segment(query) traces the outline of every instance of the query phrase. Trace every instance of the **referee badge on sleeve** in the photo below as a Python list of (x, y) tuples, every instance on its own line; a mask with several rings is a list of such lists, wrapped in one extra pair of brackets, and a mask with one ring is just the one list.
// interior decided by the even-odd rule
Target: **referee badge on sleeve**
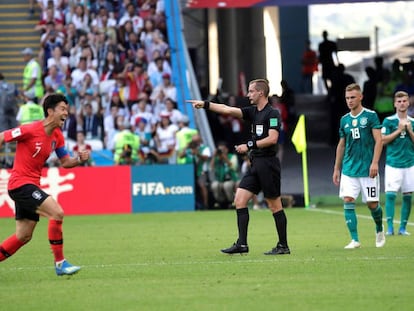
[(273, 127), (278, 126), (278, 119), (276, 118), (271, 118), (270, 121), (270, 126)]
[(21, 130), (20, 128), (16, 128), (12, 130), (11, 134), (12, 138), (15, 138), (21, 135)]

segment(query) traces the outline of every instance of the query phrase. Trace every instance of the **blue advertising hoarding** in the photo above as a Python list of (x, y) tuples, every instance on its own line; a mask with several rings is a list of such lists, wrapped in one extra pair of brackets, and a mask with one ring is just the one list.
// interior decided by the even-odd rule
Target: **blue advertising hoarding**
[(132, 211), (135, 213), (142, 212), (156, 212), (179, 211), (190, 211), (194, 210), (195, 204), (195, 198), (194, 175), (193, 165), (150, 165), (146, 166), (135, 166), (131, 168)]

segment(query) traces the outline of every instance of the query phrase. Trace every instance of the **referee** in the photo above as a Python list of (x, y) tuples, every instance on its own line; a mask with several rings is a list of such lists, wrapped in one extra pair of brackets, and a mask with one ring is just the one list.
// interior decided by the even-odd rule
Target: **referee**
[(235, 204), (237, 215), (237, 222), (239, 235), (237, 240), (231, 247), (220, 250), (225, 254), (248, 253), (247, 237), (249, 218), (248, 201), (262, 190), (266, 201), (273, 215), (278, 236), (278, 241), (273, 249), (263, 254), (272, 255), (291, 254), (287, 241), (287, 219), (283, 209), (280, 194), (281, 185), (280, 162), (276, 156), (277, 150), (277, 144), (281, 123), (281, 119), (278, 111), (272, 108), (268, 101), (269, 89), (268, 81), (264, 79), (256, 79), (249, 82), (248, 97), (252, 106), (241, 108), (228, 106), (207, 101), (193, 100), (187, 100), (197, 109), (203, 108), (220, 114), (233, 116), (251, 123), (251, 139), (245, 143), (235, 146), (235, 150), (239, 153), (249, 152), (251, 163), (251, 167), (241, 181), (235, 195)]

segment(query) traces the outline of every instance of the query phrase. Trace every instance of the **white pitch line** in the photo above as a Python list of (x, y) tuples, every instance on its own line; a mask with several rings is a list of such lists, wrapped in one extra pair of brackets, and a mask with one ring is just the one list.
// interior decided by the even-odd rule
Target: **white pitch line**
[[(207, 265), (217, 265), (241, 263), (261, 264), (265, 263), (280, 262), (303, 263), (337, 261), (362, 261), (385, 260), (411, 260), (413, 257), (403, 256), (388, 256), (370, 257), (366, 256), (362, 257), (351, 257), (329, 258), (324, 259), (324, 258), (315, 259), (314, 257), (304, 258), (297, 258), (290, 254), (288, 258), (284, 257), (284, 260), (273, 258), (275, 259), (245, 259), (243, 260), (239, 259), (204, 261), (188, 261), (166, 262), (146, 262), (111, 264), (81, 265), (81, 269), (107, 269), (125, 267), (144, 267), (177, 266)], [(18, 271), (37, 270), (51, 270), (54, 268), (50, 266), (27, 266), (23, 267), (11, 267), (3, 269), (0, 268), (0, 271), (10, 271), (14, 272)], [(239, 255), (234, 255), (230, 257), (239, 257)], [(245, 257), (248, 255), (240, 256), (241, 257)]]
[[(312, 211), (324, 213), (331, 214), (339, 215), (343, 216), (343, 212), (340, 212), (323, 208), (310, 208), (306, 210)], [(372, 220), (372, 217), (364, 215), (358, 215), (357, 213), (357, 218), (366, 219)], [(412, 226), (414, 226), (414, 223), (412, 222), (408, 222), (407, 225)], [(396, 220), (394, 220), (393, 223), (398, 224), (400, 224), (400, 221)], [(386, 218), (383, 218), (383, 221), (386, 221)]]

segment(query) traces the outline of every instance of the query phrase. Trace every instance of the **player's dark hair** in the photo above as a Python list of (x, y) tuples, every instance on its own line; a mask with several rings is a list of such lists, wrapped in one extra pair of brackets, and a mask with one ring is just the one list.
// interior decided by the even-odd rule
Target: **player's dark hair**
[(68, 102), (65, 96), (61, 94), (55, 93), (53, 94), (51, 94), (46, 97), (43, 102), (43, 108), (45, 117), (49, 116), (48, 115), (48, 109), (55, 109), (55, 108), (59, 103), (63, 101), (64, 103), (68, 105)]
[(258, 91), (263, 91), (263, 95), (266, 97), (268, 97), (269, 93), (269, 84), (268, 80), (264, 79), (254, 79), (256, 80), (252, 80), (249, 84), (255, 84), (255, 89)]

